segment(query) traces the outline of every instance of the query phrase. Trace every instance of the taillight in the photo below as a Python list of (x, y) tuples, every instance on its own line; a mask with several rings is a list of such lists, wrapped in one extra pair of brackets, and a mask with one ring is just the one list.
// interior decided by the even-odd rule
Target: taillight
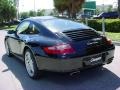
[(68, 44), (60, 44), (58, 45), (49, 47), (45, 47), (44, 50), (46, 53), (51, 55), (58, 54), (62, 54), (63, 55), (75, 53), (75, 50)]
[(108, 38), (106, 38), (107, 44), (110, 45), (112, 44), (112, 40)]

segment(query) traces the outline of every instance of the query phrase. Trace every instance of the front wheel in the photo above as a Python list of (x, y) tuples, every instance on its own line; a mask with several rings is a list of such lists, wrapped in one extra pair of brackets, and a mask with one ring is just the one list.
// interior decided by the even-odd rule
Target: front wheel
[(25, 64), (28, 75), (33, 79), (39, 79), (40, 77), (40, 73), (37, 67), (37, 66), (34, 55), (33, 54), (28, 48), (25, 52), (24, 58), (25, 60)]

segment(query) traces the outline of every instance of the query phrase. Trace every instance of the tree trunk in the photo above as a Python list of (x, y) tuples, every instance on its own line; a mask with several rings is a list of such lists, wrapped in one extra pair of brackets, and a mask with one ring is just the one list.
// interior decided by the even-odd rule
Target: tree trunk
[(71, 18), (70, 11), (70, 9), (68, 9), (67, 12), (68, 18)]
[(76, 10), (74, 1), (72, 1), (71, 6), (71, 19), (76, 19)]

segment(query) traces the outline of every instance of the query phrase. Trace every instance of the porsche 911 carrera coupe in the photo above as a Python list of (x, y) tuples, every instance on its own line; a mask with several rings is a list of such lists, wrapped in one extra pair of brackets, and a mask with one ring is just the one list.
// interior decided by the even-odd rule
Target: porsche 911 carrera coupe
[(22, 21), (15, 30), (11, 30), (7, 32), (9, 33), (5, 36), (5, 44), (6, 52), (8, 56), (15, 56), (22, 60), (25, 64), (26, 70), (29, 76), (33, 79), (38, 79), (42, 73), (44, 71), (65, 72), (71, 72), (87, 68), (90, 68), (98, 66), (102, 66), (102, 65), (111, 63), (114, 57), (114, 51), (115, 47), (112, 43), (111, 40), (102, 35), (92, 28), (89, 27), (85, 25), (84, 24), (69, 20), (48, 16), (44, 16), (42, 17), (34, 17), (28, 18)]

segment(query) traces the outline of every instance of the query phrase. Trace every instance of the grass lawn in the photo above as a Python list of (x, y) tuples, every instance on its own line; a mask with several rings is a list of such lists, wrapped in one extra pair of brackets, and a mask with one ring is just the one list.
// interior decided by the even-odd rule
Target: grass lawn
[[(120, 33), (107, 32), (106, 31), (106, 36), (113, 41), (119, 41), (120, 43)], [(99, 32), (102, 34), (102, 32), (98, 31)]]
[(107, 37), (113, 40), (114, 41), (119, 41), (120, 43), (120, 33), (118, 33), (106, 32)]
[(14, 29), (18, 26), (17, 25), (13, 25), (10, 27), (7, 26), (1, 27), (0, 26), (0, 30), (16, 30)]

